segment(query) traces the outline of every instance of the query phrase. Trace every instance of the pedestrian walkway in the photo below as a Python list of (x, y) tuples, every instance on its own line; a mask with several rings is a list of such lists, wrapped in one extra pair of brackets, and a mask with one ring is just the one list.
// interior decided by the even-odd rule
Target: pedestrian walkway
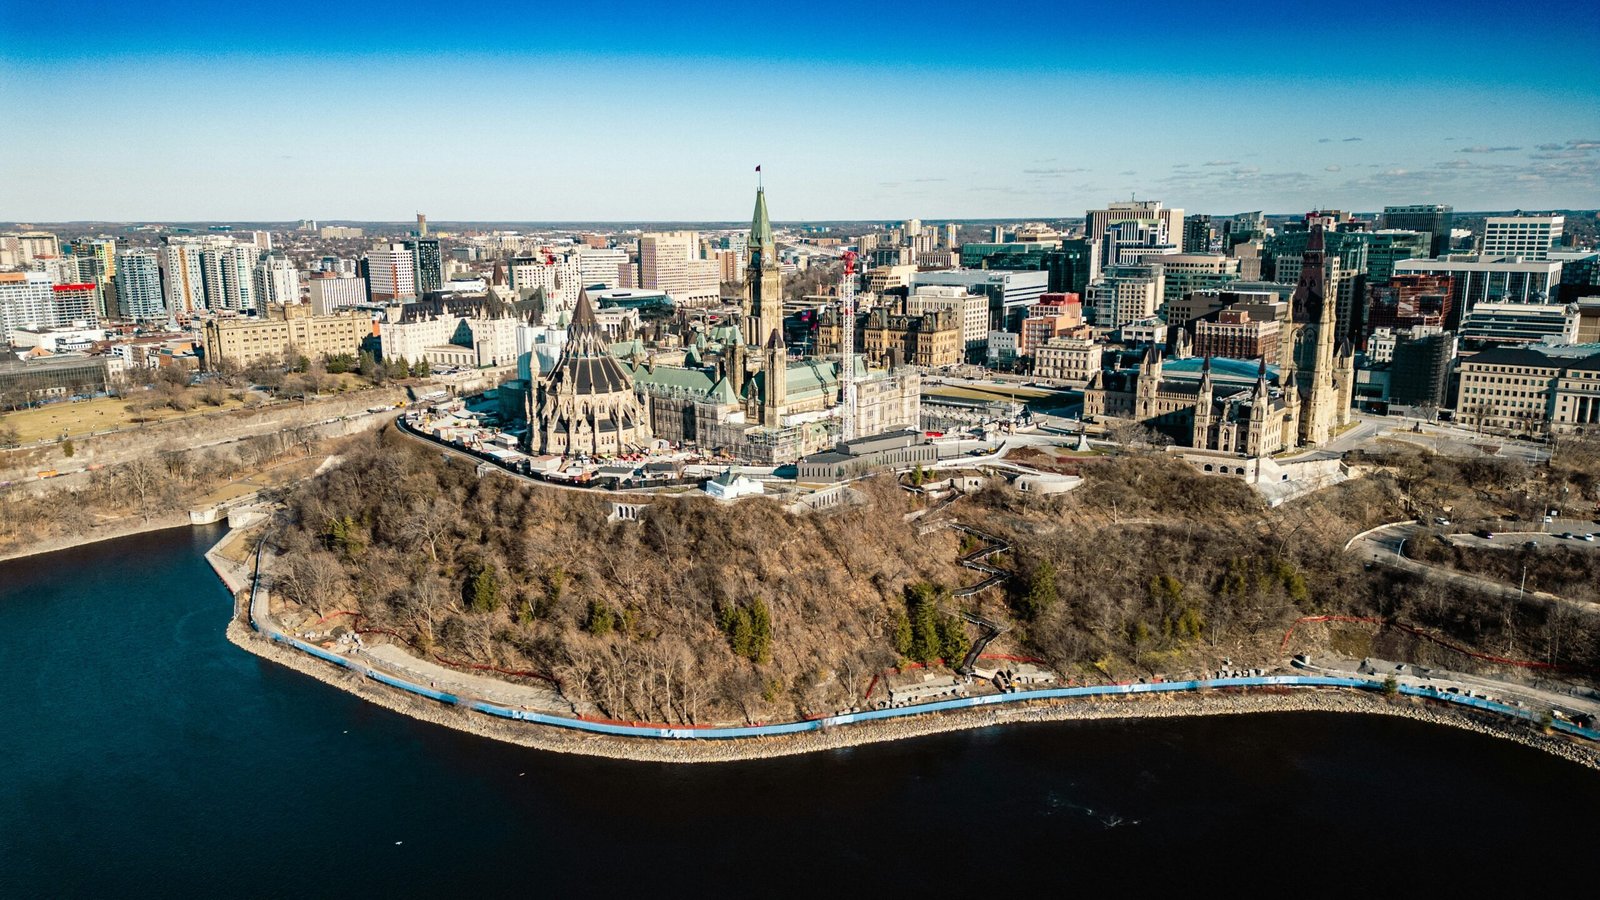
[(577, 715), (580, 711), (556, 690), (548, 687), (510, 682), (500, 678), (466, 672), (414, 656), (396, 644), (374, 644), (347, 654), (370, 665), (375, 664), (380, 670), (441, 691), (466, 698), (482, 699), (503, 706), (557, 715)]

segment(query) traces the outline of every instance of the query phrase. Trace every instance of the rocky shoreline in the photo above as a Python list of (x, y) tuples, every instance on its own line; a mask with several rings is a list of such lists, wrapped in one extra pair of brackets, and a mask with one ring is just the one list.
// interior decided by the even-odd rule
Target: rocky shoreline
[(1344, 712), (1397, 716), (1508, 739), (1594, 769), (1600, 769), (1600, 752), (1512, 721), (1427, 705), (1415, 700), (1387, 700), (1374, 694), (1344, 689), (1295, 688), (1285, 692), (1223, 692), (1134, 695), (1113, 699), (1042, 701), (1014, 707), (956, 711), (859, 724), (791, 736), (730, 740), (655, 740), (598, 735), (527, 723), (514, 723), (419, 698), (379, 684), (352, 671), (338, 669), (262, 637), (236, 617), (229, 624), (226, 637), (240, 648), (403, 715), (479, 736), (540, 750), (642, 762), (701, 763), (747, 761), (853, 747), (873, 743), (1013, 723), (1289, 712)]

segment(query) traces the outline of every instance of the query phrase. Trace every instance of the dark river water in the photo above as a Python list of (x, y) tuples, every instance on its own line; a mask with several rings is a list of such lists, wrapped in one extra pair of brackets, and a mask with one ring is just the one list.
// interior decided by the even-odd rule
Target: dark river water
[(1327, 714), (1280, 714), (1229, 718), (1042, 724), (968, 732), (795, 758), (699, 767), (631, 764), (547, 754), (470, 737), (397, 716), (234, 648), (223, 638), (229, 599), (201, 556), (221, 531), (177, 529), (0, 565), (0, 897), (335, 896), (942, 896), (1118, 894), (1223, 896), (1436, 895), (1448, 887), (1529, 893), (1559, 886), (1592, 895), (1600, 870), (1600, 774), (1509, 742), (1404, 720)]

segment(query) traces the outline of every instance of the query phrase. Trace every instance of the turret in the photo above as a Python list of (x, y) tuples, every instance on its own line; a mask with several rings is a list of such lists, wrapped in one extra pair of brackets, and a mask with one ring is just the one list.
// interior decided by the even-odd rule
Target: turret
[(762, 424), (775, 427), (779, 422), (783, 409), (786, 404), (787, 354), (781, 335), (781, 328), (773, 328), (764, 351), (763, 370), (764, 368), (762, 407)]

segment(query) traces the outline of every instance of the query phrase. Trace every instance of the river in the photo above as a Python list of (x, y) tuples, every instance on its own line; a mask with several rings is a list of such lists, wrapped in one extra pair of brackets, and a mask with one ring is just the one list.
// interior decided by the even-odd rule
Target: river
[(561, 756), (509, 746), (410, 720), (239, 650), (223, 638), (229, 599), (202, 557), (221, 529), (173, 529), (0, 564), (0, 739), (0, 897), (309, 896), (610, 895), (970, 894), (1022, 888), (1058, 895), (1090, 888), (1141, 894), (1215, 884), (1243, 896), (1440, 887), (1450, 882), (1527, 887), (1567, 869), (1592, 883), (1600, 779), (1593, 771), (1505, 740), (1401, 719), (1320, 713), (1011, 726), (760, 762), (680, 767)]

